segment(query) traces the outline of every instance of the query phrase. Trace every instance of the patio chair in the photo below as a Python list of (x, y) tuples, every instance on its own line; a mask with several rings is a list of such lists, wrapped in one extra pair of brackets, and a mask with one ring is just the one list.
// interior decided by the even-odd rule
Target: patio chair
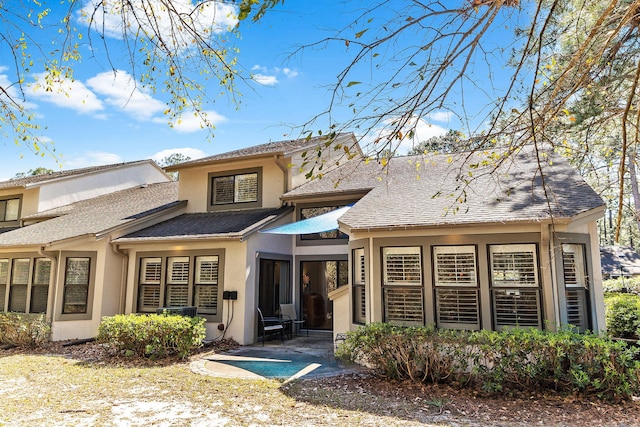
[(262, 341), (263, 347), (267, 334), (279, 334), (283, 343), (284, 341), (284, 326), (281, 319), (273, 318), (266, 318), (264, 317), (260, 308), (256, 308), (259, 316), (259, 326), (262, 330)]
[[(298, 320), (296, 310), (294, 304), (281, 304), (280, 309), (282, 318), (291, 324), (292, 329), (290, 334), (294, 334), (296, 325), (298, 326), (298, 332), (306, 323), (305, 319)], [(306, 326), (307, 337), (309, 334), (309, 330)]]

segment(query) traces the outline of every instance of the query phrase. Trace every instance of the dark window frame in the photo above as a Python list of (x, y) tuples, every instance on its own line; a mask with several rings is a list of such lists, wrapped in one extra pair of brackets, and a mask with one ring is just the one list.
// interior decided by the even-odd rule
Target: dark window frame
[[(38, 256), (34, 254), (25, 253), (23, 254), (14, 254), (10, 257), (0, 257), (0, 261), (3, 261), (6, 266), (6, 271), (0, 282), (2, 289), (0, 293), (0, 312), (7, 311), (12, 309), (21, 313), (33, 313), (40, 314), (45, 313), (49, 308), (49, 291), (51, 284), (51, 274), (53, 270), (53, 264), (50, 258)], [(14, 276), (15, 261), (28, 260), (27, 273), (27, 278), (25, 283), (14, 283)], [(12, 306), (12, 294), (14, 286), (24, 286), (24, 309), (15, 310), (16, 306)], [(34, 291), (37, 287), (42, 292), (42, 288), (46, 288), (45, 293), (45, 304), (44, 311), (40, 310), (34, 311), (33, 306)], [(39, 261), (43, 261), (48, 263), (48, 281), (41, 283), (36, 283), (36, 267)]]
[[(22, 211), (22, 195), (9, 195), (5, 196), (0, 196), (0, 227), (7, 227), (19, 225), (20, 220)], [(16, 219), (6, 220), (6, 206), (8, 202), (14, 200), (18, 200), (18, 209)], [(2, 206), (4, 203), (4, 207)]]
[[(221, 211), (233, 209), (252, 209), (262, 207), (263, 185), (263, 171), (261, 166), (256, 168), (251, 168), (220, 172), (208, 173), (208, 184), (207, 207), (208, 211)], [(226, 202), (216, 203), (215, 196), (215, 183), (217, 179), (228, 178), (233, 178), (235, 188), (235, 181), (238, 176), (256, 174), (257, 180), (256, 200), (244, 202), (235, 200), (235, 192), (234, 195), (234, 201), (230, 202)]]
[[(97, 253), (92, 251), (75, 251), (71, 252), (62, 252), (59, 263), (61, 270), (59, 277), (61, 281), (59, 287), (62, 294), (60, 298), (59, 305), (56, 310), (56, 320), (62, 321), (85, 320), (91, 320), (93, 316), (93, 308), (96, 276), (97, 264)], [(87, 276), (88, 282), (87, 287), (85, 311), (81, 313), (77, 312), (75, 313), (65, 312), (67, 279), (68, 271), (68, 260), (71, 258), (81, 258), (89, 260), (89, 271)], [(68, 284), (72, 286), (79, 286), (72, 284)]]

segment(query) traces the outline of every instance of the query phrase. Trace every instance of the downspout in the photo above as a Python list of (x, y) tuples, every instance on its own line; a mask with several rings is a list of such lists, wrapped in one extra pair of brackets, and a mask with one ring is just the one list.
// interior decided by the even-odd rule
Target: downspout
[(50, 260), (52, 264), (50, 275), (49, 290), (52, 291), (48, 293), (48, 299), (47, 306), (48, 308), (46, 316), (46, 320), (53, 321), (53, 316), (55, 309), (54, 305), (57, 286), (58, 281), (57, 276), (58, 267), (57, 269), (58, 258), (52, 255), (48, 254), (44, 252), (44, 246), (38, 248), (37, 252), (39, 256), (46, 258)]
[(281, 155), (274, 155), (274, 160), (277, 165), (282, 171), (284, 175), (283, 186), (283, 194), (287, 193), (289, 189), (288, 186), (289, 172), (289, 168), (286, 166), (281, 164), (280, 160), (282, 159)]
[(126, 306), (126, 287), (128, 272), (128, 263), (129, 257), (127, 253), (123, 252), (117, 248), (117, 244), (113, 242), (112, 238), (110, 236), (109, 240), (109, 244), (111, 248), (113, 253), (121, 257), (123, 263), (121, 280), (120, 293), (120, 305), (119, 310), (120, 314), (124, 314)]
[[(374, 301), (376, 301), (373, 294), (374, 290), (374, 272), (373, 241), (373, 237), (369, 236), (368, 264), (369, 262), (369, 289), (368, 296), (369, 294), (368, 309), (369, 307), (368, 323), (374, 323), (374, 311), (375, 306)], [(382, 293), (382, 286), (380, 286), (381, 291)], [(367, 302), (366, 299), (366, 294), (365, 297), (365, 302)], [(382, 322), (382, 316), (380, 320)]]

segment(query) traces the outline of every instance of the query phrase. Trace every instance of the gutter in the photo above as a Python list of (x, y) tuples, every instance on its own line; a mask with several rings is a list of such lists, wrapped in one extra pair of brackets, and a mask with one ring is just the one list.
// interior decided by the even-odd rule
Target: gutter
[(48, 254), (44, 251), (46, 247), (42, 246), (38, 246), (37, 252), (39, 256), (47, 258), (52, 261), (52, 265), (50, 275), (50, 279), (48, 297), (47, 306), (49, 309), (46, 315), (46, 320), (51, 321), (53, 320), (53, 315), (55, 310), (54, 305), (57, 286), (57, 273), (58, 259), (56, 256)]
[(120, 289), (120, 294), (119, 311), (121, 314), (125, 314), (126, 298), (126, 288), (128, 273), (128, 267), (129, 255), (118, 248), (116, 243), (114, 243), (111, 235), (108, 242), (111, 249), (114, 254), (121, 257), (123, 262)]

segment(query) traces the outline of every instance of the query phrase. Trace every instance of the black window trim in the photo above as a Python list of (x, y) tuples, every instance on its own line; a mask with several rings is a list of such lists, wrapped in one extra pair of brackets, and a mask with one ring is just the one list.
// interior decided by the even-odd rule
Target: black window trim
[[(263, 187), (263, 167), (254, 167), (245, 169), (231, 170), (219, 172), (213, 172), (208, 174), (207, 197), (207, 209), (209, 212), (214, 211), (220, 211), (240, 209), (253, 209), (262, 207)], [(251, 173), (257, 173), (257, 201), (253, 202), (237, 202), (221, 204), (214, 204), (213, 195), (214, 179), (225, 177), (235, 177), (241, 175), (253, 174)]]

